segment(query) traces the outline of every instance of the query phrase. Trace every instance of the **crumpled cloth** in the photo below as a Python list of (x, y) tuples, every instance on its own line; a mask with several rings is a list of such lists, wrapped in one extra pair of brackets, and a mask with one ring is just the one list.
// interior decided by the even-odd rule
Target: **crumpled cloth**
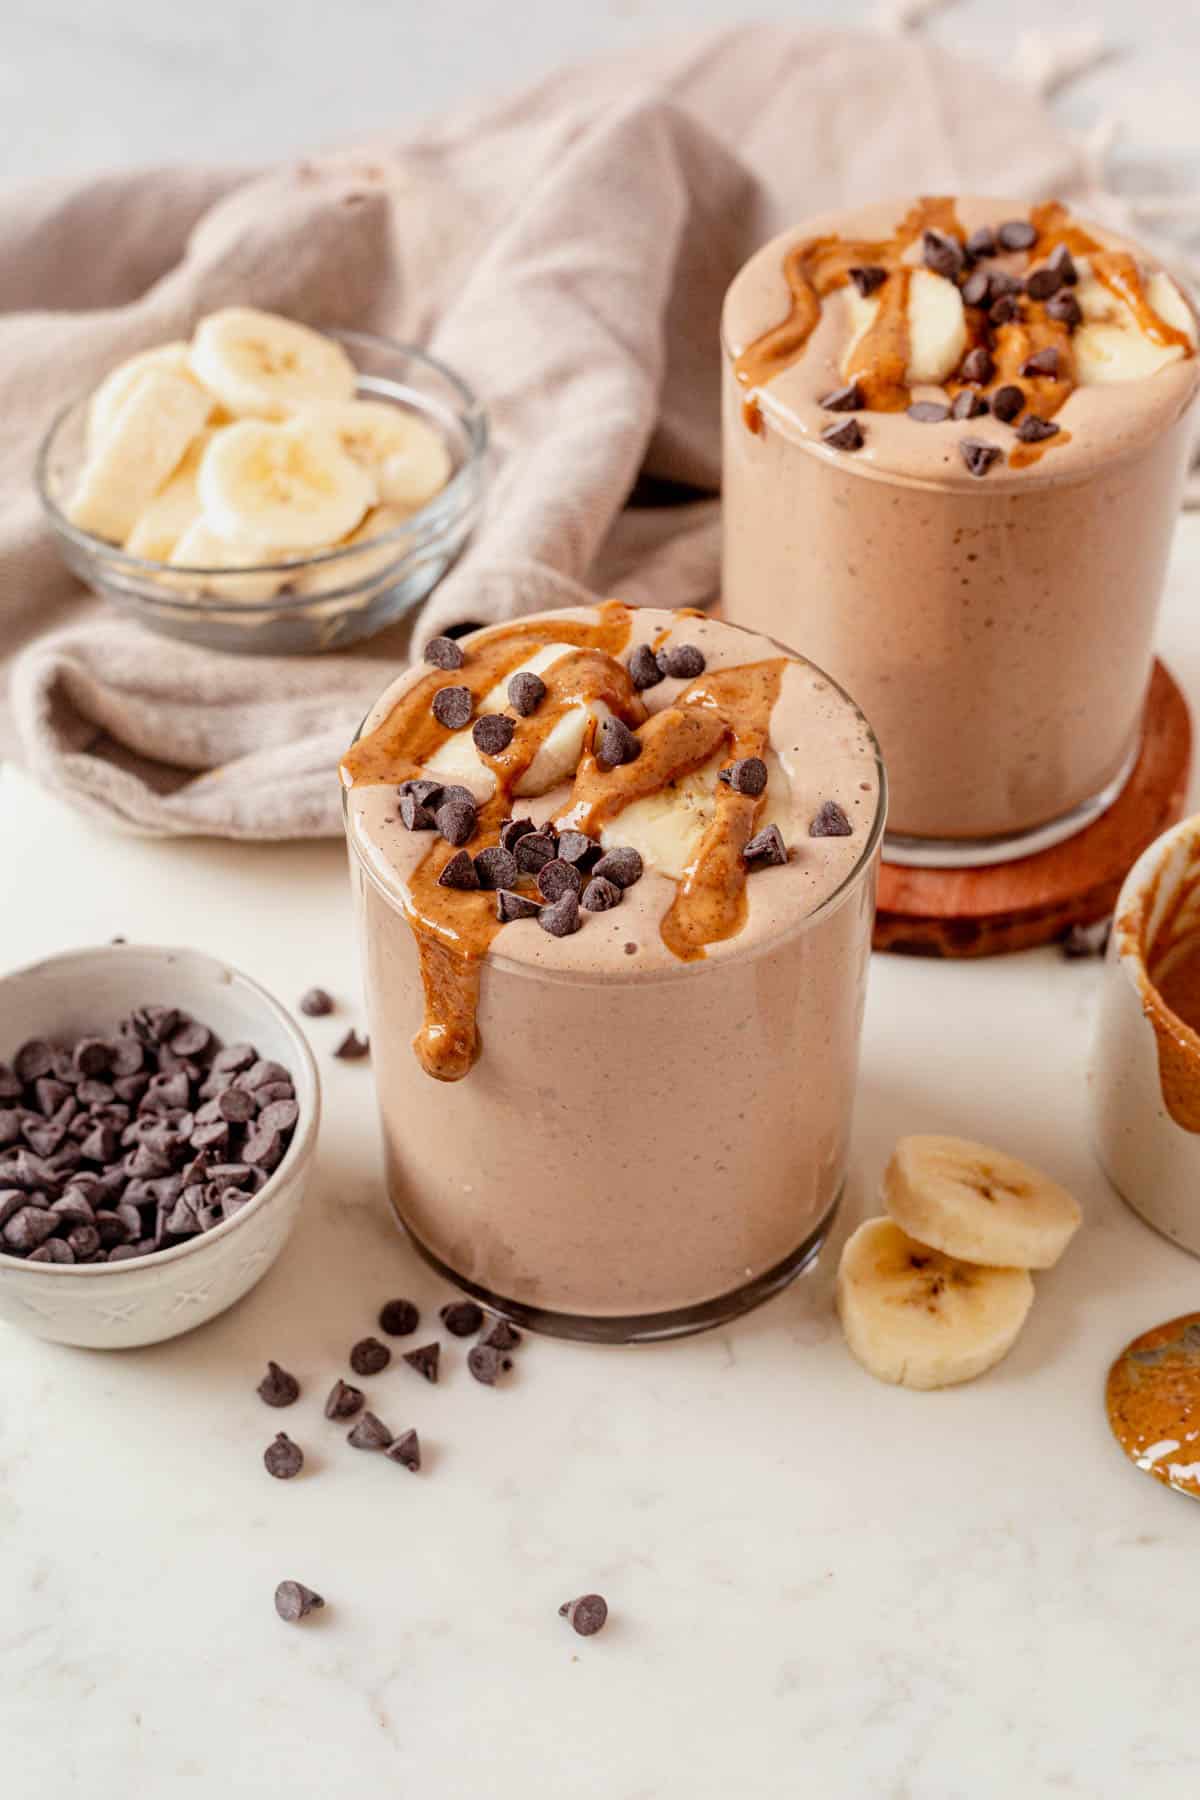
[[(887, 194), (1005, 190), (1026, 198), (1077, 194), (1086, 178), (1078, 148), (1030, 94), (921, 40), (755, 26), (695, 36), (558, 73), (512, 98), (458, 113), (400, 137), (263, 172), (160, 170), (0, 196), (0, 660), (12, 663), (6, 744), (45, 785), (111, 824), (146, 833), (271, 838), (335, 835), (341, 828), (336, 763), (369, 705), (423, 639), (453, 623), (492, 621), (613, 591), (632, 603), (703, 606), (716, 596), (719, 574), (719, 313), (725, 286), (763, 238), (812, 212)], [(59, 562), (31, 485), (35, 448), (57, 409), (133, 350), (188, 333), (206, 310), (246, 302), (321, 325), (355, 326), (423, 344), (462, 373), (490, 410), (494, 448), (485, 516), (470, 546), (413, 623), (343, 653), (299, 658), (240, 657), (177, 644), (118, 618), (80, 587)]]

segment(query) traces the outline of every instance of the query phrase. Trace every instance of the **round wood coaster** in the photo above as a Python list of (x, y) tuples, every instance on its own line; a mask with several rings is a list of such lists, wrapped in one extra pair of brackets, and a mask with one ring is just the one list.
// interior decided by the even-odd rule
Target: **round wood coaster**
[(1191, 758), (1191, 723), (1186, 699), (1166, 668), (1156, 661), (1148, 694), (1140, 756), (1126, 787), (1108, 811), (1073, 838), (1031, 856), (986, 868), (955, 870), (911, 868), (882, 863), (873, 945), (881, 951), (959, 958), (1009, 953), (1057, 940), (1070, 926), (1092, 924), (1112, 913), (1124, 877), (1144, 848), (1183, 815)]

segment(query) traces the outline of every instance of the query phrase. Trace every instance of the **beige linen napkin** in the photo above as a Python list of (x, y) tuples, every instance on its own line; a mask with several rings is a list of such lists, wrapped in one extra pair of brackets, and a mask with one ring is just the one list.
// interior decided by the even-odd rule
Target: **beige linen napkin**
[(370, 702), (407, 658), (408, 632), (394, 629), (360, 649), (324, 657), (267, 659), (208, 653), (142, 632), (88, 599), (62, 568), (40, 520), (29, 477), (36, 444), (57, 408), (132, 350), (187, 333), (202, 312), (230, 302), (248, 302), (320, 324), (354, 325), (426, 344), (462, 372), (491, 410), (495, 448), (487, 513), (472, 545), (423, 610), (416, 641), (455, 622), (494, 620), (612, 590), (637, 603), (705, 604), (718, 581), (718, 318), (723, 291), (743, 259), (766, 235), (816, 210), (890, 193), (1003, 190), (1029, 197), (1078, 191), (1083, 175), (1077, 150), (1030, 95), (914, 39), (745, 27), (560, 72), (522, 94), (353, 153), (329, 155), (266, 174), (164, 171), (0, 198), (0, 657), (15, 658), (10, 695), (17, 753), (44, 783), (110, 822), (144, 832), (274, 838), (334, 834), (341, 828), (335, 762)]

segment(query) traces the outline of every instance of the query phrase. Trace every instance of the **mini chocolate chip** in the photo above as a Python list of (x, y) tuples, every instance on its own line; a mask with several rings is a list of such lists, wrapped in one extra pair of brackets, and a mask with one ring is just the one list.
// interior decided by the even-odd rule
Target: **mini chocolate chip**
[(523, 836), (519, 839), (514, 853), (519, 871), (527, 874), (536, 875), (544, 865), (557, 855), (555, 838), (543, 829)]
[(969, 419), (987, 414), (990, 410), (987, 400), (974, 389), (963, 389), (956, 395), (950, 410), (952, 419), (959, 421)]
[(304, 1459), (302, 1450), (285, 1433), (279, 1433), (264, 1453), (263, 1461), (268, 1473), (279, 1480), (291, 1479), (299, 1473), (303, 1466)]
[(1018, 416), (1025, 406), (1025, 396), (1023, 390), (1014, 384), (1006, 384), (995, 390), (991, 397), (992, 414), (1002, 422), (1009, 423)]
[(444, 866), (437, 878), (437, 884), (444, 887), (465, 891), (474, 891), (480, 887), (480, 880), (473, 860), (469, 852), (464, 849), (456, 852)]
[(602, 720), (595, 736), (594, 751), (597, 761), (603, 768), (611, 768), (634, 761), (640, 756), (642, 748), (641, 741), (631, 729), (616, 717), (609, 715)]
[(582, 922), (580, 918), (579, 896), (573, 888), (567, 888), (553, 904), (543, 906), (538, 913), (538, 924), (551, 936), (564, 937), (578, 931)]
[(948, 280), (955, 281), (965, 265), (965, 252), (958, 240), (948, 234), (932, 229), (926, 229), (923, 234), (922, 249), (925, 266)]
[[(261, 1110), (257, 1122), (257, 1131), (269, 1134), (284, 1134), (292, 1130), (298, 1120), (299, 1110), (297, 1102), (293, 1099), (282, 1098), (270, 1102)], [(247, 1162), (254, 1160), (246, 1157)]]
[(646, 644), (641, 644), (635, 648), (628, 661), (628, 670), (632, 684), (636, 690), (643, 691), (656, 685), (665, 678), (652, 649)]
[(1028, 444), (1040, 443), (1057, 435), (1062, 428), (1055, 422), (1030, 413), (1017, 429), (1016, 436), (1022, 442)]
[(434, 666), (445, 671), (453, 671), (462, 667), (465, 661), (465, 653), (457, 641), (445, 636), (437, 636), (428, 641), (424, 650), (424, 660)]
[(853, 834), (853, 828), (845, 812), (837, 802), (830, 800), (823, 803), (809, 825), (809, 836), (814, 838), (827, 837), (845, 837)]
[(361, 1376), (367, 1377), (377, 1374), (387, 1367), (391, 1360), (391, 1350), (378, 1339), (371, 1335), (353, 1344), (348, 1360), (353, 1371)]
[(963, 360), (961, 368), (962, 379), (974, 383), (985, 384), (991, 379), (994, 372), (994, 360), (989, 350), (983, 344), (972, 349)]
[(981, 307), (987, 304), (991, 296), (992, 290), (991, 276), (988, 270), (977, 267), (967, 278), (962, 287), (962, 300), (967, 305)]
[(1059, 353), (1056, 347), (1047, 346), (1030, 355), (1020, 367), (1020, 374), (1024, 377), (1033, 377), (1040, 376), (1057, 377), (1059, 372)]
[(506, 690), (509, 703), (517, 713), (524, 717), (532, 714), (545, 698), (547, 691), (546, 684), (536, 673), (526, 670), (517, 672), (510, 680)]
[(3, 1228), (3, 1240), (10, 1249), (27, 1255), (51, 1237), (58, 1228), (59, 1218), (47, 1208), (28, 1204), (11, 1214)]
[(549, 903), (557, 901), (568, 889), (579, 895), (583, 886), (583, 875), (577, 867), (557, 857), (544, 865), (537, 877), (538, 888), (544, 900)]
[(298, 1622), (313, 1612), (324, 1607), (325, 1602), (322, 1596), (297, 1581), (286, 1580), (278, 1584), (275, 1591), (274, 1602), (276, 1612), (283, 1622), (293, 1623)]
[(975, 259), (993, 256), (996, 252), (996, 244), (993, 229), (984, 225), (972, 232), (967, 238), (965, 247), (968, 254)]
[(256, 1390), (260, 1398), (268, 1405), (274, 1407), (283, 1407), (291, 1405), (300, 1397), (300, 1386), (295, 1377), (275, 1362), (269, 1360), (266, 1374)]
[[(195, 1020), (188, 1020), (171, 1037), (169, 1047), (174, 1056), (184, 1059), (192, 1059), (203, 1055), (211, 1044), (211, 1034), (207, 1027)], [(87, 1073), (97, 1073), (90, 1069)]]
[(637, 850), (627, 846), (619, 846), (605, 852), (593, 868), (593, 875), (607, 880), (624, 889), (634, 885), (642, 876), (644, 867), (643, 859)]
[(1074, 293), (1068, 288), (1062, 288), (1046, 302), (1046, 315), (1067, 326), (1069, 330), (1074, 330), (1081, 324), (1083, 315), (1081, 306)]
[(330, 1391), (324, 1404), (324, 1416), (330, 1420), (340, 1420), (353, 1417), (364, 1405), (364, 1396), (363, 1391), (354, 1386), (337, 1379)]
[(64, 1265), (76, 1262), (75, 1252), (66, 1240), (51, 1237), (31, 1252), (27, 1260), (31, 1262), (47, 1263)]
[(397, 790), (398, 795), (401, 799), (410, 794), (419, 806), (435, 808), (446, 795), (442, 784), (427, 778), (413, 778), (400, 784)]
[(863, 298), (869, 298), (883, 283), (887, 277), (887, 270), (879, 265), (857, 265), (849, 267), (848, 274), (850, 279)]
[(1062, 283), (1073, 286), (1079, 279), (1078, 270), (1066, 243), (1060, 243), (1050, 255), (1047, 266), (1054, 270), (1059, 276)]
[(436, 825), (443, 838), (454, 847), (465, 845), (475, 833), (477, 822), (477, 807), (472, 803), (456, 799), (442, 802), (435, 814)]
[(608, 1616), (607, 1602), (598, 1594), (586, 1594), (559, 1606), (559, 1614), (567, 1620), (577, 1634), (587, 1637), (596, 1634), (604, 1627)]
[(526, 896), (514, 891), (501, 889), (496, 892), (496, 917), (502, 923), (509, 923), (536, 917), (540, 910), (539, 904)]
[(853, 412), (863, 409), (865, 402), (863, 391), (857, 382), (853, 381), (840, 388), (831, 391), (820, 399), (819, 404), (822, 409), (833, 412)]
[(685, 644), (662, 649), (658, 653), (659, 665), (668, 677), (687, 680), (694, 679), (704, 672), (706, 665), (705, 657), (697, 646)]
[(865, 441), (863, 430), (856, 418), (852, 418), (843, 422), (825, 427), (820, 433), (821, 441), (833, 448), (847, 452), (854, 452), (862, 448)]
[(470, 689), (464, 686), (448, 686), (439, 689), (433, 696), (432, 711), (438, 722), (449, 730), (460, 730), (469, 722), (473, 709), (473, 702)]
[(256, 1104), (251, 1091), (235, 1087), (229, 1087), (221, 1092), (213, 1102), (218, 1117), (228, 1123), (247, 1123), (256, 1113)]
[(56, 1063), (52, 1047), (45, 1040), (34, 1039), (26, 1042), (17, 1051), (13, 1061), (14, 1072), (25, 1085), (33, 1084), (39, 1077), (51, 1074)]
[(499, 834), (500, 847), (511, 852), (515, 852), (517, 842), (523, 837), (536, 831), (533, 822), (528, 818), (503, 820)]
[(95, 1076), (105, 1074), (110, 1068), (112, 1060), (112, 1049), (107, 1041), (96, 1037), (80, 1039), (73, 1049), (72, 1062), (82, 1076)]
[(474, 866), (480, 888), (490, 890), (513, 887), (518, 879), (517, 861), (512, 853), (498, 846), (493, 846), (480, 851), (474, 859)]
[(385, 1454), (388, 1459), (398, 1463), (412, 1472), (418, 1472), (421, 1467), (421, 1457), (419, 1439), (416, 1430), (410, 1429), (401, 1434), (386, 1447)]
[(996, 327), (1016, 320), (1020, 315), (1020, 306), (1016, 295), (1004, 294), (994, 301), (989, 310), (988, 316), (991, 323)]
[(949, 418), (950, 410), (948, 405), (939, 402), (919, 401), (908, 405), (907, 416), (918, 422), (941, 422)]
[(753, 836), (746, 844), (742, 853), (744, 863), (753, 868), (785, 864), (788, 860), (786, 847), (778, 826), (771, 824)]
[(983, 478), (1002, 455), (1000, 447), (984, 440), (969, 438), (963, 438), (959, 446), (961, 456), (968, 473), (975, 479)]
[(99, 1233), (92, 1224), (80, 1224), (73, 1227), (67, 1234), (66, 1240), (78, 1260), (85, 1260), (96, 1254), (102, 1247)]
[(1027, 221), (1013, 220), (1000, 224), (996, 234), (999, 246), (1005, 251), (1021, 251), (1029, 249), (1036, 243), (1038, 234), (1033, 225)]
[(412, 792), (400, 794), (399, 803), (399, 817), (406, 830), (413, 831), (424, 831), (436, 829), (436, 816), (428, 807), (421, 804)]
[(392, 1441), (392, 1433), (371, 1411), (365, 1411), (347, 1435), (347, 1441), (351, 1446), (361, 1450), (376, 1451), (385, 1449)]
[(468, 1368), (472, 1376), (483, 1385), (495, 1385), (499, 1375), (510, 1370), (512, 1366), (511, 1359), (493, 1347), (483, 1344), (477, 1344), (469, 1351), (467, 1359)]
[(765, 762), (760, 757), (749, 757), (734, 761), (719, 771), (718, 779), (740, 795), (756, 797), (762, 794), (767, 785), (768, 773)]
[(1061, 938), (1060, 946), (1063, 957), (1070, 960), (1102, 956), (1106, 953), (1111, 934), (1112, 920), (1111, 916), (1090, 924), (1073, 924)]
[(442, 1307), (439, 1315), (447, 1331), (455, 1337), (464, 1337), (473, 1335), (480, 1330), (484, 1322), (484, 1315), (481, 1308), (473, 1301), (466, 1300), (449, 1303)]
[(492, 1326), (482, 1340), (484, 1345), (500, 1351), (507, 1351), (517, 1347), (522, 1341), (522, 1333), (505, 1319), (498, 1319)]
[(1052, 266), (1046, 265), (1033, 271), (1026, 276), (1024, 286), (1026, 292), (1033, 300), (1044, 301), (1050, 298), (1063, 284), (1063, 278), (1060, 271)]
[(498, 756), (511, 744), (515, 731), (515, 722), (505, 714), (490, 714), (479, 717), (472, 728), (472, 739), (479, 752), (487, 756)]
[(622, 891), (613, 881), (600, 877), (589, 880), (581, 898), (581, 905), (584, 910), (595, 913), (609, 910), (620, 903), (622, 898)]
[(431, 1383), (436, 1384), (438, 1379), (440, 1356), (440, 1348), (439, 1343), (433, 1342), (404, 1354), (403, 1360), (419, 1374)]
[(419, 1310), (413, 1302), (404, 1298), (389, 1300), (382, 1308), (378, 1316), (378, 1324), (385, 1333), (392, 1336), (408, 1336), (417, 1329), (420, 1318)]
[[(213, 1060), (212, 1069), (216, 1072), (240, 1073), (252, 1067), (258, 1059), (256, 1051), (250, 1044), (241, 1043), (228, 1046), (217, 1053)], [(134, 1070), (122, 1072), (135, 1073), (141, 1066), (139, 1062)]]
[(557, 856), (561, 860), (574, 865), (585, 866), (589, 859), (599, 855), (599, 845), (585, 833), (572, 830), (567, 830), (560, 833), (557, 842)]
[[(127, 1244), (115, 1246), (107, 1253), (107, 1262), (114, 1263), (137, 1259), (143, 1256), (151, 1254), (160, 1247), (154, 1240), (148, 1239), (137, 1244)], [(87, 1260), (97, 1261), (105, 1258), (105, 1253), (102, 1251)]]

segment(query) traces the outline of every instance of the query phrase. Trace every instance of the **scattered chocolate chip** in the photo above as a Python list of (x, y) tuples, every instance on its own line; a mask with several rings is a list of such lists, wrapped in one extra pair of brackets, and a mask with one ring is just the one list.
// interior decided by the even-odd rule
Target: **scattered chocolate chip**
[(444, 636), (436, 636), (428, 642), (424, 651), (424, 660), (434, 666), (445, 671), (453, 671), (462, 667), (465, 661), (465, 654), (460, 645), (451, 638)]
[(365, 1411), (348, 1433), (346, 1441), (353, 1447), (360, 1450), (375, 1451), (386, 1449), (392, 1441), (392, 1435), (388, 1428), (371, 1411)]
[(510, 746), (515, 732), (515, 722), (505, 714), (488, 714), (478, 718), (472, 728), (472, 739), (477, 749), (483, 756), (498, 756)]
[(594, 866), (592, 873), (596, 877), (606, 879), (622, 889), (632, 886), (642, 877), (644, 867), (643, 859), (637, 850), (627, 846), (619, 846), (605, 852)]
[(579, 896), (574, 890), (568, 887), (554, 903), (542, 907), (538, 914), (538, 924), (551, 936), (564, 937), (577, 931), (581, 926)]
[(567, 1620), (577, 1634), (587, 1637), (600, 1631), (607, 1621), (608, 1609), (606, 1601), (598, 1594), (586, 1594), (559, 1606), (559, 1614)]
[(762, 794), (767, 785), (768, 773), (765, 762), (760, 757), (750, 757), (737, 760), (721, 769), (717, 778), (741, 796), (756, 797)]
[(632, 730), (619, 719), (611, 715), (602, 720), (596, 733), (594, 751), (598, 763), (605, 768), (611, 768), (632, 762), (640, 756), (642, 747), (641, 741)]
[(536, 917), (540, 910), (539, 904), (525, 895), (509, 890), (498, 890), (496, 898), (496, 917), (502, 923), (509, 923)]
[(1056, 347), (1047, 346), (1030, 355), (1021, 365), (1020, 373), (1024, 378), (1041, 376), (1057, 377), (1059, 372), (1059, 353)]
[(1061, 952), (1064, 958), (1071, 960), (1103, 956), (1106, 952), (1111, 934), (1112, 920), (1110, 916), (1090, 924), (1073, 924), (1060, 940)]
[(420, 803), (414, 794), (410, 791), (402, 793), (399, 798), (399, 818), (406, 830), (413, 831), (430, 831), (436, 829), (436, 816), (430, 808)]
[(963, 389), (956, 396), (950, 408), (951, 418), (958, 422), (987, 414), (990, 410), (987, 400), (973, 389)]
[(401, 1434), (386, 1447), (385, 1454), (388, 1459), (400, 1464), (412, 1472), (418, 1472), (421, 1467), (421, 1457), (419, 1439), (416, 1430), (410, 1429)]
[(569, 890), (578, 895), (583, 888), (583, 876), (579, 868), (557, 857), (545, 864), (538, 874), (537, 883), (540, 894), (546, 902), (553, 903)]
[(510, 680), (507, 687), (507, 695), (510, 705), (522, 717), (531, 715), (545, 698), (547, 691), (546, 683), (533, 671), (518, 671)]
[[(325, 1602), (322, 1596), (297, 1581), (286, 1580), (278, 1584), (275, 1591), (274, 1602), (276, 1612), (283, 1622), (296, 1623), (325, 1606)], [(450, 640), (433, 640), (437, 642)]]
[(665, 678), (652, 649), (646, 644), (641, 644), (635, 648), (628, 661), (628, 670), (632, 684), (636, 690), (643, 691), (655, 686)]
[(543, 829), (535, 832), (523, 835), (518, 842), (514, 853), (519, 871), (526, 874), (536, 875), (557, 853), (555, 838)]
[(907, 409), (907, 416), (918, 422), (942, 422), (950, 416), (950, 407), (944, 403), (926, 401), (912, 402)]
[(747, 842), (742, 852), (743, 860), (748, 867), (755, 868), (785, 864), (788, 860), (786, 847), (778, 826), (771, 824), (756, 834)]
[(968, 255), (974, 258), (986, 258), (996, 254), (996, 244), (994, 232), (990, 227), (985, 226), (976, 229), (967, 238), (965, 247)]
[(600, 846), (590, 837), (584, 833), (572, 830), (567, 830), (560, 833), (557, 842), (557, 855), (560, 860), (583, 868), (600, 854)]
[(469, 722), (473, 709), (473, 702), (470, 689), (464, 686), (448, 686), (439, 689), (433, 696), (432, 711), (438, 722), (448, 730), (460, 730)]
[(1032, 247), (1037, 241), (1037, 231), (1031, 223), (1020, 220), (1006, 221), (998, 227), (996, 235), (999, 246), (1006, 251), (1024, 251)]
[(1042, 418), (1034, 414), (1030, 414), (1025, 418), (1017, 429), (1016, 436), (1022, 443), (1031, 444), (1043, 442), (1057, 435), (1062, 428), (1054, 421)]
[(517, 1347), (522, 1341), (522, 1333), (505, 1319), (498, 1319), (481, 1341), (484, 1345), (500, 1351), (507, 1351)]
[(1007, 384), (998, 388), (991, 396), (991, 404), (993, 415), (1002, 422), (1009, 423), (1018, 416), (1025, 406), (1025, 396), (1023, 390), (1014, 384)]
[(377, 1374), (387, 1367), (391, 1360), (391, 1350), (378, 1339), (371, 1335), (355, 1343), (350, 1352), (348, 1360), (353, 1371), (361, 1376), (367, 1377)]
[(404, 1298), (389, 1300), (382, 1308), (378, 1316), (378, 1324), (385, 1333), (391, 1336), (408, 1336), (417, 1329), (420, 1318), (419, 1310), (413, 1302)]
[(403, 1360), (430, 1383), (436, 1384), (438, 1379), (440, 1356), (440, 1348), (439, 1343), (433, 1342), (404, 1354)]
[(859, 384), (855, 381), (831, 391), (820, 399), (819, 404), (822, 409), (833, 412), (853, 412), (864, 409), (865, 397)]
[(962, 378), (967, 381), (983, 385), (990, 381), (994, 372), (994, 358), (985, 346), (980, 345), (968, 352), (962, 363), (961, 370)]
[(858, 265), (850, 267), (848, 271), (849, 277), (859, 293), (864, 298), (869, 298), (883, 283), (887, 277), (887, 270), (879, 265)]
[(854, 452), (862, 448), (865, 441), (863, 430), (856, 418), (851, 418), (843, 422), (826, 427), (820, 432), (821, 441), (833, 448), (847, 452)]
[(1047, 266), (1055, 271), (1063, 284), (1073, 286), (1079, 281), (1078, 270), (1066, 243), (1060, 243), (1049, 257)]
[(500, 847), (514, 853), (518, 842), (524, 836), (534, 833), (535, 829), (532, 820), (525, 818), (519, 819), (508, 819), (502, 822), (499, 834)]
[(283, 1407), (291, 1405), (300, 1397), (300, 1386), (295, 1377), (275, 1362), (268, 1360), (267, 1373), (257, 1387), (258, 1396), (268, 1405), (274, 1407)]
[(359, 1412), (364, 1403), (364, 1393), (358, 1388), (339, 1379), (334, 1382), (325, 1402), (323, 1415), (330, 1420), (341, 1420), (352, 1417)]
[(581, 897), (581, 905), (584, 910), (595, 913), (609, 910), (620, 903), (622, 898), (622, 890), (612, 881), (602, 877), (595, 877), (589, 881)]
[(473, 1301), (465, 1300), (450, 1303), (442, 1307), (439, 1315), (447, 1331), (455, 1337), (465, 1337), (473, 1335), (481, 1329), (484, 1322), (484, 1315), (481, 1308)]
[(512, 1366), (511, 1359), (504, 1355), (498, 1350), (486, 1344), (477, 1344), (469, 1351), (467, 1359), (468, 1368), (474, 1379), (484, 1385), (494, 1386), (501, 1373), (509, 1371)]
[(1074, 293), (1068, 288), (1062, 288), (1046, 302), (1045, 308), (1047, 316), (1067, 326), (1069, 330), (1074, 330), (1081, 324), (1083, 316), (1082, 309)]
[(809, 836), (814, 838), (827, 837), (844, 837), (853, 835), (853, 828), (845, 812), (836, 801), (829, 800), (823, 803), (809, 825)]
[(923, 259), (925, 266), (937, 274), (951, 281), (956, 281), (964, 267), (966, 259), (963, 247), (954, 237), (933, 229), (928, 229), (923, 232), (922, 245)]
[(1048, 300), (1063, 284), (1063, 278), (1059, 270), (1050, 265), (1045, 265), (1027, 274), (1024, 283), (1025, 292), (1033, 299), (1039, 301)]
[(477, 822), (477, 809), (474, 802), (454, 799), (442, 801), (435, 814), (435, 822), (443, 838), (454, 847), (465, 845), (475, 833)]
[(437, 884), (443, 887), (465, 891), (474, 891), (480, 887), (479, 877), (473, 860), (469, 852), (464, 849), (456, 852), (444, 866), (437, 878)]
[(515, 857), (511, 852), (499, 846), (493, 846), (480, 851), (473, 860), (479, 887), (486, 890), (513, 889), (518, 878), (518, 869)]
[(975, 479), (983, 478), (1002, 455), (1000, 447), (984, 440), (969, 438), (963, 438), (959, 446), (961, 456), (968, 473)]
[(1004, 294), (995, 300), (989, 308), (988, 317), (993, 326), (1001, 326), (1017, 319), (1020, 315), (1020, 305), (1016, 295)]
[(992, 285), (990, 272), (983, 268), (976, 268), (967, 278), (962, 287), (962, 297), (964, 304), (979, 307), (987, 305), (992, 295)]
[(304, 1459), (302, 1450), (285, 1433), (279, 1433), (264, 1453), (263, 1461), (268, 1473), (275, 1478), (283, 1480), (290, 1479), (297, 1475), (303, 1467)]

